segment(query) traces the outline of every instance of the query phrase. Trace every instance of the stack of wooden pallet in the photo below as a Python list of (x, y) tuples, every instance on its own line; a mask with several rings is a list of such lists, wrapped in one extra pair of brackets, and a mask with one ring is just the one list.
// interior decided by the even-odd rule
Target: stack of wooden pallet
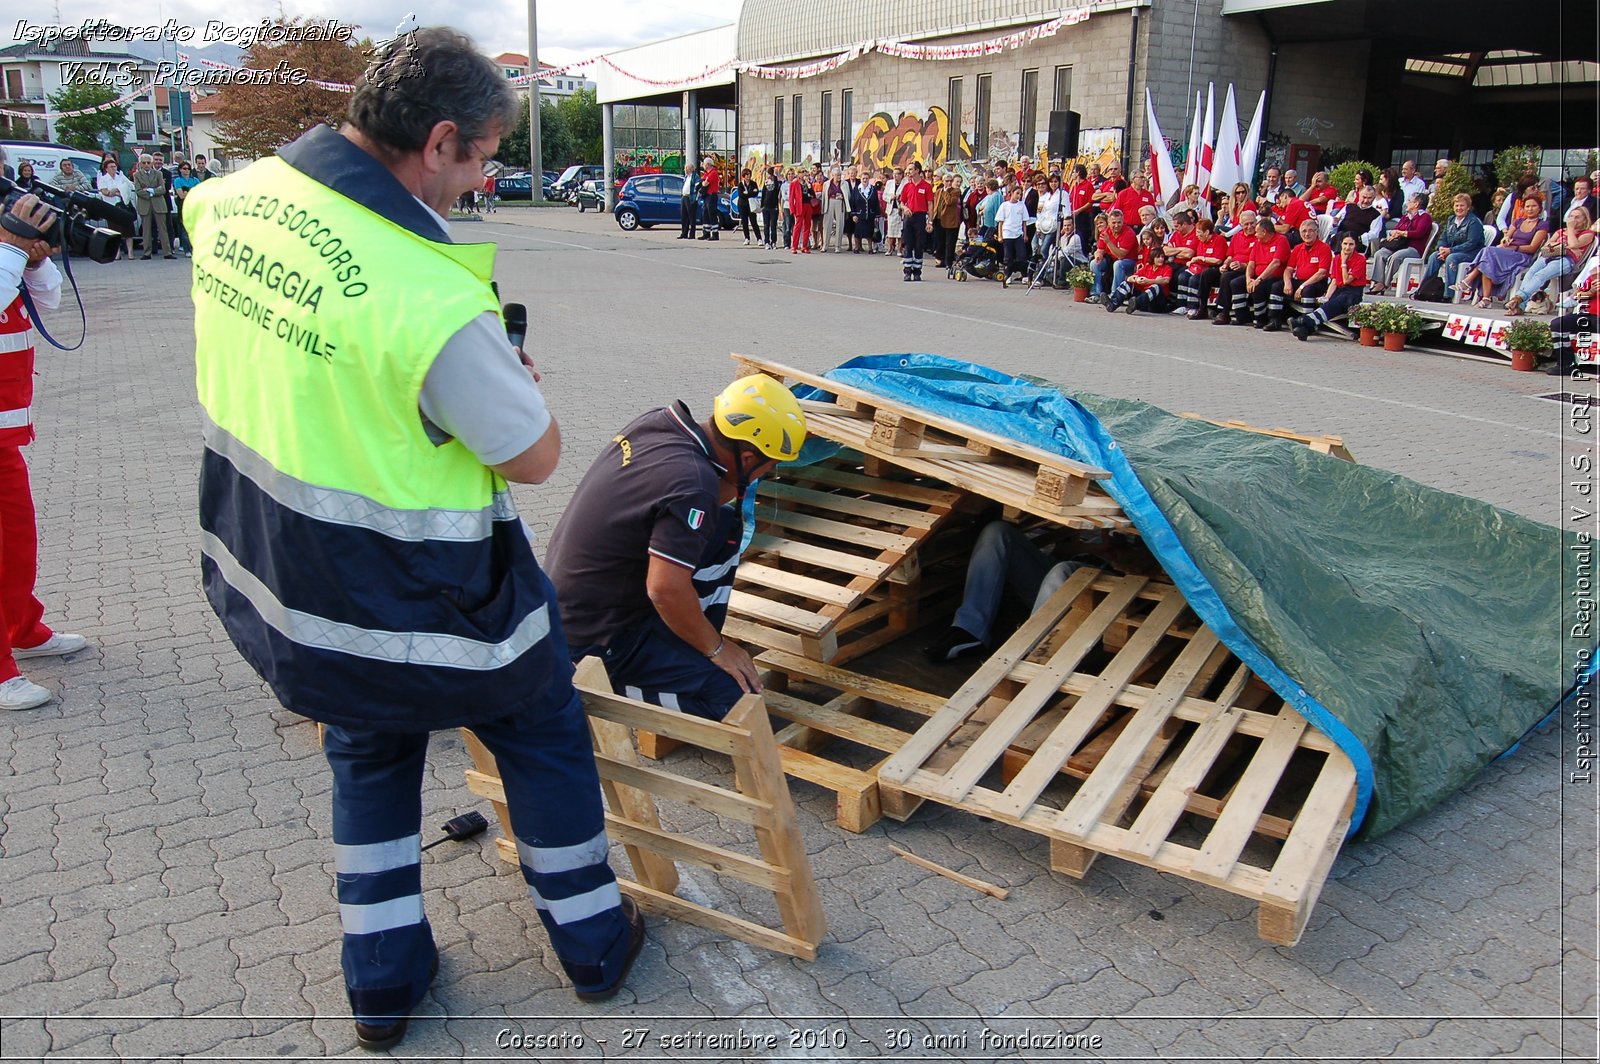
[[(761, 531), (753, 547), (754, 579), (741, 584), (729, 631), (768, 649), (757, 660), (768, 678), (767, 709), (787, 724), (776, 733), (784, 772), (835, 792), (840, 827), (861, 832), (884, 815), (904, 820), (925, 800), (968, 810), (1051, 838), (1053, 868), (1081, 877), (1098, 854), (1109, 854), (1250, 897), (1259, 903), (1261, 937), (1286, 945), (1297, 941), (1351, 820), (1355, 774), (1349, 759), (1230, 654), (1165, 578), (1082, 569), (950, 698), (845, 669), (843, 662), (905, 634), (912, 622), (884, 627), (872, 640), (840, 641), (861, 610), (934, 621), (945, 615), (916, 609), (935, 583), (927, 553), (954, 519), (985, 500), (1069, 530), (1128, 533), (1132, 523), (1096, 483), (1108, 473), (786, 366), (739, 358), (739, 373), (759, 372), (827, 392), (832, 397), (803, 401), (811, 433), (854, 449), (837, 464), (783, 477), (763, 490)], [(794, 512), (872, 532), (878, 569), (830, 579), (810, 569), (804, 575), (836, 589), (792, 582), (793, 563), (832, 535), (831, 550), (850, 538), (847, 530), (795, 519)], [(1340, 439), (1218, 423), (1288, 439), (1349, 460)], [(810, 618), (791, 614), (812, 594)], [(919, 518), (875, 506), (920, 511)]]

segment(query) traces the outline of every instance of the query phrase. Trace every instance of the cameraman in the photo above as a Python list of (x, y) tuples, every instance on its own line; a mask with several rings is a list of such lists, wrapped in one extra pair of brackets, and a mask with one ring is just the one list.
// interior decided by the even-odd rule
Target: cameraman
[[(60, 304), (61, 275), (49, 256), (53, 250), (44, 239), (31, 238), (0, 226), (0, 293), (10, 294), (9, 304), (0, 315), (0, 626), (6, 638), (0, 644), (0, 710), (22, 710), (41, 706), (53, 697), (50, 691), (21, 677), (16, 659), (69, 654), (87, 645), (82, 635), (54, 632), (42, 622), (43, 607), (33, 592), (37, 573), (37, 529), (27, 466), (20, 449), (34, 439), (31, 417), (34, 359), (32, 327), (22, 296), (23, 284), (35, 305), (51, 310)], [(18, 198), (8, 213), (35, 230), (47, 230), (52, 223), (54, 211), (31, 194)]]

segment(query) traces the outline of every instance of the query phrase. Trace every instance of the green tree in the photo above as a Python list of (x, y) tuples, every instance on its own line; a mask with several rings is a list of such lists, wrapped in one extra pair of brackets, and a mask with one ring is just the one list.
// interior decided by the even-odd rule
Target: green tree
[(566, 140), (574, 162), (595, 163), (601, 161), (603, 149), (602, 114), (594, 90), (580, 89), (560, 101), (556, 107), (561, 119)]
[[(129, 105), (119, 105), (87, 114), (61, 118), (55, 121), (55, 133), (60, 142), (72, 147), (92, 151), (100, 150), (100, 135), (104, 133), (110, 137), (113, 148), (120, 149), (124, 141), (123, 133), (129, 118)], [(90, 82), (81, 82), (64, 86), (48, 98), (53, 111), (60, 112), (91, 108), (106, 104), (117, 98), (118, 94), (112, 86)]]

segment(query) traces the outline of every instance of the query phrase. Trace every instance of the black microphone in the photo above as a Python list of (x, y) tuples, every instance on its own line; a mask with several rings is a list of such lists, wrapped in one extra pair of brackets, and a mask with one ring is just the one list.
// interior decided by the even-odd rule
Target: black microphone
[(503, 316), (508, 337), (513, 347), (522, 348), (525, 339), (527, 330), (527, 310), (524, 304), (517, 303), (506, 303), (503, 308)]

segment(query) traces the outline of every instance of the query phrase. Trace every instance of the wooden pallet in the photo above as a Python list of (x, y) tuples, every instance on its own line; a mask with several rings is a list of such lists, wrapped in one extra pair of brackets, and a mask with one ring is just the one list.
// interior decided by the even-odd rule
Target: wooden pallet
[(1254, 677), (1189, 610), (1174, 586), (1137, 576), (1108, 577), (1082, 568), (1002, 646), (912, 738), (877, 767), (881, 800), (892, 801), (896, 789), (1046, 835), (1052, 842), (1052, 868), (1082, 877), (1098, 854), (1109, 854), (1252, 898), (1260, 904), (1258, 926), (1262, 938), (1287, 946), (1297, 942), (1349, 826), (1356, 794), (1355, 770), (1346, 755)]
[(806, 467), (785, 468), (759, 485), (756, 509), (757, 530), (738, 567), (723, 633), (748, 644), (791, 652), (820, 661), (846, 661), (896, 639), (914, 627), (920, 579), (919, 549), (954, 511), (962, 495), (957, 491), (904, 479), (864, 476), (857, 462), (843, 459)]
[(1285, 439), (1303, 444), (1315, 451), (1355, 463), (1352, 453), (1347, 449), (1341, 436), (1332, 434), (1308, 435), (1284, 427), (1266, 428), (1255, 426), (1238, 419), (1220, 420), (1211, 419), (1194, 412), (1182, 412), (1179, 417), (1203, 421), (1220, 427), (1231, 428), (1262, 435)]
[(740, 375), (762, 372), (781, 380), (812, 386), (830, 393), (834, 398), (801, 400), (809, 433), (854, 448), (869, 457), (983, 496), (1003, 504), (1071, 527), (1128, 530), (1133, 527), (1118, 505), (1093, 482), (1108, 478), (1110, 472), (880, 396), (789, 367), (735, 355)]
[[(814, 960), (825, 929), (825, 920), (766, 712), (759, 696), (745, 696), (722, 722), (705, 721), (613, 694), (601, 661), (591, 657), (580, 664), (574, 681), (589, 719), (605, 802), (608, 834), (623, 844), (637, 880), (619, 879), (619, 886), (645, 910), (708, 928), (736, 939), (807, 960)], [(677, 896), (679, 861), (765, 889), (773, 893), (783, 926), (777, 930)], [(733, 788), (680, 776), (639, 762), (629, 729), (639, 729), (730, 756), (735, 770)], [(688, 804), (732, 821), (752, 825), (758, 857), (700, 841), (661, 826), (656, 803), (660, 798)], [(466, 773), (469, 790), (493, 802), (504, 834), (497, 842), (502, 858), (517, 864), (515, 838), (498, 769), (492, 755), (469, 729), (462, 730), (476, 767)]]

